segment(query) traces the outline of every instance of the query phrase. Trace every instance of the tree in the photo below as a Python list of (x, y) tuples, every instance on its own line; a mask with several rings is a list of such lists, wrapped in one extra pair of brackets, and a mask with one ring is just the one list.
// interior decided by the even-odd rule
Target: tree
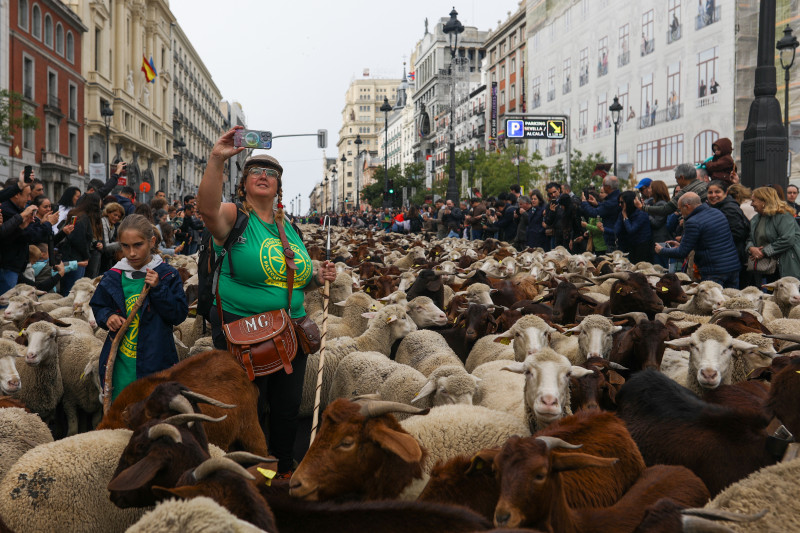
[[(14, 132), (18, 129), (34, 129), (38, 128), (38, 118), (29, 114), (25, 113), (24, 103), (20, 94), (15, 92), (4, 89), (0, 91), (0, 137), (3, 141), (8, 142), (12, 140)], [(0, 154), (0, 164), (6, 165), (7, 163), (4, 157)]]
[[(600, 153), (589, 154), (584, 158), (582, 152), (573, 148), (570, 162), (571, 178), (569, 183), (574, 193), (579, 196), (581, 191), (591, 185), (599, 189), (602, 184), (602, 181), (599, 176), (591, 177), (597, 164), (606, 162), (604, 156)], [(563, 159), (558, 159), (556, 165), (550, 172), (549, 177), (549, 181), (555, 181), (561, 183), (566, 182), (566, 178), (565, 165)]]
[[(511, 145), (501, 152), (492, 151), (488, 153), (480, 151), (476, 154), (475, 167), (475, 178), (482, 178), (482, 196), (496, 195), (502, 192), (507, 192), (511, 185), (517, 184), (517, 167), (515, 163), (517, 156), (517, 145)], [(525, 191), (542, 186), (546, 167), (540, 163), (542, 157), (537, 151), (530, 154), (524, 146), (520, 146), (519, 182)], [(469, 168), (468, 151), (463, 151), (466, 158), (466, 164), (464, 168)]]

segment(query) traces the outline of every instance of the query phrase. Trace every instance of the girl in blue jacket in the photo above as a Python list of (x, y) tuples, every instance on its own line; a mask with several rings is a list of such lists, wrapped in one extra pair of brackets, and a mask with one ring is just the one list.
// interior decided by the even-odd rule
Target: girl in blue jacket
[(150, 286), (149, 292), (119, 345), (114, 367), (112, 400), (116, 398), (126, 386), (137, 379), (170, 367), (179, 361), (173, 337), (173, 327), (187, 319), (188, 307), (181, 279), (176, 269), (162, 262), (161, 257), (154, 254), (157, 238), (152, 224), (142, 215), (129, 215), (121, 222), (118, 233), (120, 245), (125, 257), (104, 274), (90, 303), (98, 324), (109, 332), (100, 357), (100, 378), (104, 382), (110, 347), (116, 334), (144, 288), (145, 284)]

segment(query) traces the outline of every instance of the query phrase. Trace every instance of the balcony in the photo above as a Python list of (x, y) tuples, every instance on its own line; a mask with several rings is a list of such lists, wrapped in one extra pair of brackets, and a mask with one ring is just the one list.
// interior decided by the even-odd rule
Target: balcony
[(639, 129), (644, 129), (655, 125), (658, 123), (676, 120), (682, 117), (684, 113), (684, 104), (673, 104), (675, 105), (670, 105), (665, 109), (656, 111), (655, 113), (652, 112), (648, 115), (640, 117), (639, 122)]
[(584, 72), (586, 73), (582, 73), (579, 77), (579, 86), (582, 87), (587, 84), (588, 84), (589, 78), (588, 72)]
[(554, 100), (555, 98), (555, 93), (556, 93), (555, 89), (550, 89), (548, 92), (547, 96), (548, 98), (548, 102)]
[(667, 45), (680, 39), (682, 32), (682, 27), (681, 23), (671, 27), (667, 32)]
[(654, 38), (652, 38), (647, 40), (643, 40), (641, 48), (641, 56), (643, 57), (650, 54), (654, 52)]
[(54, 96), (49, 96), (44, 106), (44, 110), (45, 112), (61, 117), (65, 116), (61, 110), (61, 103), (59, 98)]
[(531, 108), (534, 109), (538, 108), (540, 105), (540, 98), (538, 93), (539, 92), (535, 93), (533, 98)]
[(709, 106), (718, 103), (719, 99), (717, 94), (712, 94), (707, 96), (700, 98), (696, 101), (696, 108), (701, 108)]
[(601, 62), (598, 65), (598, 77), (602, 77), (608, 73), (608, 65), (607, 60), (605, 63)]
[(571, 90), (571, 81), (569, 78), (564, 82), (562, 90), (562, 94), (568, 94)]
[(630, 60), (630, 51), (626, 51), (619, 55), (618, 56), (618, 67), (622, 67), (628, 64)]
[(43, 151), (42, 154), (41, 163), (42, 169), (53, 169), (73, 173), (77, 172), (78, 168), (76, 164), (67, 156), (54, 152), (49, 152)]
[(709, 11), (705, 11), (702, 15), (698, 15), (695, 17), (696, 21), (696, 30), (699, 30), (720, 20), (721, 12), (721, 5)]

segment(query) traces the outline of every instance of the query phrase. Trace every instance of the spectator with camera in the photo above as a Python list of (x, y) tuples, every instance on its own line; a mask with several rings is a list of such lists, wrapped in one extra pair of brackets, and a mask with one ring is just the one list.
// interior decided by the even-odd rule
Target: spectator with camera
[(25, 269), (28, 263), (29, 253), (28, 245), (32, 232), (30, 225), (37, 210), (35, 206), (26, 206), (30, 198), (30, 185), (21, 180), (13, 179), (9, 184), (0, 194), (0, 205), (2, 228), (0, 235), (3, 245), (3, 252), (0, 256), (0, 295), (16, 285), (19, 277)]
[(531, 202), (531, 207), (529, 211), (529, 218), (527, 232), (527, 245), (530, 247), (541, 248), (545, 251), (550, 251), (550, 239), (545, 233), (545, 227), (544, 220), (546, 203), (540, 191), (533, 189), (530, 196)]
[(471, 200), (471, 207), (468, 216), (466, 216), (465, 221), (470, 227), (470, 236), (471, 240), (478, 240), (483, 238), (483, 230), (481, 224), (483, 218), (487, 210), (486, 207), (480, 198), (474, 197)]
[(593, 197), (586, 198), (586, 194), (582, 194), (580, 210), (582, 215), (588, 218), (595, 217), (599, 217), (602, 222), (604, 230), (603, 236), (606, 246), (608, 252), (612, 251), (616, 249), (615, 225), (620, 213), (619, 199), (620, 195), (618, 177), (611, 175), (607, 175), (603, 180), (602, 187), (601, 202), (599, 202)]
[(530, 197), (526, 195), (520, 195), (518, 199), (518, 207), (514, 213), (514, 217), (517, 222), (517, 226), (516, 235), (513, 244), (518, 251), (522, 251), (528, 248), (528, 228), (530, 221), (530, 213), (532, 206), (532, 202)]

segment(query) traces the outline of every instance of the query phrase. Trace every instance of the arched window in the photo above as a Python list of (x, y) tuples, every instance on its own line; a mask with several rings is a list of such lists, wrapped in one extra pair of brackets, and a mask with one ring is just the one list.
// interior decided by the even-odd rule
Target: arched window
[(21, 29), (28, 30), (28, 0), (19, 0), (18, 7), (18, 24)]
[(74, 62), (74, 37), (71, 31), (68, 31), (66, 37), (66, 57), (69, 62)]
[(57, 53), (63, 56), (64, 52), (64, 34), (63, 27), (61, 23), (57, 23), (56, 28), (56, 33), (55, 48)]
[(53, 47), (53, 25), (51, 16), (46, 13), (44, 21), (44, 44), (51, 48)]
[(31, 32), (34, 37), (41, 40), (41, 32), (42, 28), (41, 11), (38, 5), (34, 3), (32, 10), (32, 23)]
[(694, 159), (695, 163), (701, 163), (714, 154), (711, 149), (712, 144), (719, 139), (719, 133), (713, 130), (703, 130), (694, 138)]

